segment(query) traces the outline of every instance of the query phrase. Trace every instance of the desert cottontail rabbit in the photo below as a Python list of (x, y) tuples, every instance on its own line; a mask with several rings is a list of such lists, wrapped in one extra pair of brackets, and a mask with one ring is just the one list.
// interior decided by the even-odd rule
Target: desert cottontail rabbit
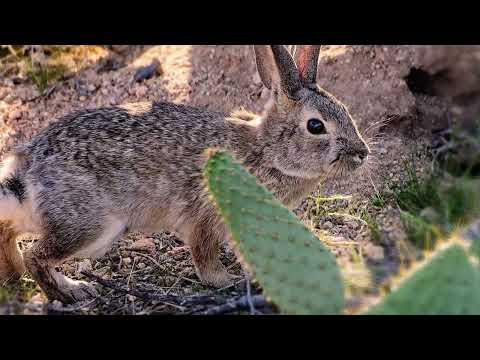
[[(342, 166), (352, 171), (364, 162), (369, 152), (345, 106), (315, 84), (320, 46), (303, 46), (297, 50), (297, 65), (283, 45), (267, 46), (253, 46), (258, 70), (264, 85), (272, 91), (274, 103), (264, 115), (248, 121), (244, 119), (198, 108), (168, 103), (141, 103), (75, 112), (60, 119), (39, 133), (30, 143), (17, 148), (5, 159), (1, 175), (0, 198), (0, 244), (3, 274), (29, 271), (49, 298), (69, 302), (82, 299), (96, 292), (89, 284), (73, 280), (56, 271), (54, 267), (71, 258), (96, 257), (103, 255), (114, 241), (130, 230), (155, 231), (164, 230), (177, 231), (191, 249), (198, 276), (203, 282), (217, 287), (227, 284), (231, 279), (219, 259), (219, 242), (229, 234), (209, 199), (201, 179), (206, 147), (219, 147), (230, 151), (239, 159), (286, 205), (295, 206), (333, 166)], [(16, 244), (16, 236), (26, 232), (38, 233), (41, 238), (21, 255)]]

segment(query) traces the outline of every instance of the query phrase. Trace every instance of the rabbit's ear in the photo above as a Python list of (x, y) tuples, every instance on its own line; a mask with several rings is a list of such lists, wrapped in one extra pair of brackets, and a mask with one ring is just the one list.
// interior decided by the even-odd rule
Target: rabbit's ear
[(301, 46), (295, 46), (294, 56), (295, 62), (299, 70), (302, 81), (305, 84), (311, 84), (316, 82), (317, 74), (317, 68), (319, 56), (321, 45), (303, 45)]
[(258, 71), (263, 83), (268, 89), (272, 89), (272, 87), (279, 87), (288, 96), (294, 98), (298, 90), (300, 90), (302, 85), (299, 72), (292, 57), (283, 45), (273, 45), (269, 46), (265, 45), (254, 45), (254, 49)]

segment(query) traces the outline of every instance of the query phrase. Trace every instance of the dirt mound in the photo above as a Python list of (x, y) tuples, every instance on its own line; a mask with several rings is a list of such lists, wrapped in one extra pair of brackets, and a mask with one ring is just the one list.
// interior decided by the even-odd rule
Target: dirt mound
[[(450, 109), (445, 105), (478, 94), (480, 87), (480, 46), (325, 46), (322, 51), (319, 72), (319, 84), (334, 94), (347, 105), (361, 126), (365, 127), (372, 123), (390, 118), (405, 119), (416, 117), (418, 126), (432, 127), (445, 125)], [(456, 107), (457, 115), (463, 115), (463, 109)], [(426, 115), (418, 117), (418, 113)]]

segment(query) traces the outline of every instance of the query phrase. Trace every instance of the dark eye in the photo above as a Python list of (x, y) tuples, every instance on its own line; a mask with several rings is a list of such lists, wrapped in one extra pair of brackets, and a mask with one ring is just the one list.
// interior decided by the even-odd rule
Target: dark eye
[(308, 120), (307, 127), (308, 131), (314, 135), (325, 134), (327, 133), (326, 129), (322, 121), (318, 119), (314, 118), (311, 118), (313, 119)]

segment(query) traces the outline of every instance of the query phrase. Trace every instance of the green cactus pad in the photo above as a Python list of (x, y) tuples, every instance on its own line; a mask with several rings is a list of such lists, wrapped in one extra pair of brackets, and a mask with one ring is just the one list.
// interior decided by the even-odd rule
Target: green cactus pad
[(477, 257), (480, 261), (480, 237), (477, 237), (473, 239), (473, 242), (470, 249), (470, 253), (471, 253)]
[(342, 312), (344, 304), (343, 282), (334, 257), (326, 247), (297, 219), (293, 213), (276, 200), (270, 192), (256, 182), (256, 178), (248, 172), (228, 154), (222, 151), (211, 151), (204, 172), (207, 185), (219, 212), (230, 229), (234, 245), (241, 255), (243, 261), (263, 288), (265, 295), (285, 313), (290, 314), (338, 314)]
[(380, 303), (366, 312), (367, 315), (455, 315), (480, 314), (480, 270), (469, 260), (469, 255), (461, 245), (453, 243), (432, 255), (420, 268), (416, 269), (400, 283), (399, 287), (384, 297)]

